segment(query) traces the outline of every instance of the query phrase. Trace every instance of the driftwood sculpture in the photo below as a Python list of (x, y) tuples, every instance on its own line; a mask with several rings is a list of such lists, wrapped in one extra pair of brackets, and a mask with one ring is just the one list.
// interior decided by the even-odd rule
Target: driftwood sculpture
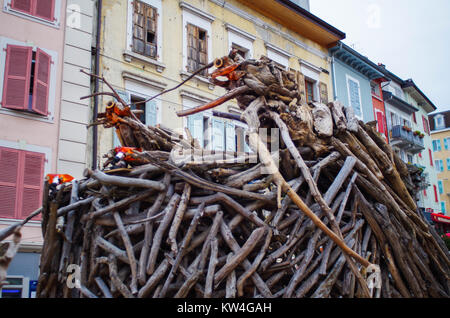
[[(372, 127), (357, 120), (352, 111), (338, 102), (306, 104), (302, 73), (284, 70), (268, 59), (242, 60), (234, 51), (206, 67), (216, 67), (210, 77), (213, 84), (226, 88), (227, 93), (219, 99), (197, 108), (179, 112), (178, 116), (186, 116), (214, 107), (234, 97), (242, 111), (241, 116), (214, 111), (214, 115), (243, 121), (248, 125), (247, 136), (252, 153), (216, 152), (203, 150), (187, 131), (187, 139), (162, 126), (148, 127), (141, 123), (115, 92), (110, 93), (118, 102), (110, 102), (96, 123), (115, 128), (123, 146), (129, 147), (119, 160), (112, 151), (103, 170), (86, 170), (84, 179), (61, 186), (49, 197), (47, 186), (42, 209), (44, 242), (37, 297), (354, 297), (449, 297), (449, 253), (434, 229), (425, 222), (404, 182), (409, 179), (408, 169)], [(67, 267), (76, 268), (68, 278)]]

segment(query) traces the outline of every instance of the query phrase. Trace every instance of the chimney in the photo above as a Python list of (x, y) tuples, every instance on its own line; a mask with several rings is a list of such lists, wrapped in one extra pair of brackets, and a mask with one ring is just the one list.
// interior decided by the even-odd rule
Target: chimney
[(386, 65), (381, 63), (378, 63), (378, 67), (379, 66), (383, 68), (386, 68)]

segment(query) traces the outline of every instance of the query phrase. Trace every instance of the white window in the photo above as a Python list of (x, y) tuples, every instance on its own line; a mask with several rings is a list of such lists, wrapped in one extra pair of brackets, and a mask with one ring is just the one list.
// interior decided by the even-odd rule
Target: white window
[(437, 115), (434, 117), (435, 127), (436, 130), (440, 129), (444, 129), (445, 128), (444, 117), (444, 116), (440, 114), (441, 115)]
[[(182, 8), (183, 30), (183, 65), (182, 72), (192, 73), (192, 64), (202, 64), (200, 63), (208, 64), (212, 50), (212, 33), (211, 24), (215, 19), (215, 17), (182, 1), (179, 6)], [(198, 41), (195, 45), (192, 42), (193, 39)], [(201, 48), (195, 47), (200, 44)], [(196, 50), (195, 53), (191, 51)]]
[(245, 59), (249, 59), (253, 58), (253, 43), (256, 38), (252, 35), (233, 26), (229, 24), (226, 24), (226, 28), (228, 31), (228, 50), (237, 49), (239, 54)]
[(161, 0), (128, 0), (127, 34), (126, 51), (135, 53), (151, 59), (162, 61), (162, 7)]
[(291, 54), (275, 46), (268, 43), (265, 44), (267, 51), (267, 57), (277, 63), (281, 66), (287, 69), (289, 66), (289, 59), (291, 56)]
[(355, 114), (359, 119), (363, 119), (362, 108), (361, 96), (360, 89), (360, 84), (358, 80), (352, 77), (347, 75), (346, 77), (347, 79), (347, 84), (348, 94), (349, 104), (354, 110)]

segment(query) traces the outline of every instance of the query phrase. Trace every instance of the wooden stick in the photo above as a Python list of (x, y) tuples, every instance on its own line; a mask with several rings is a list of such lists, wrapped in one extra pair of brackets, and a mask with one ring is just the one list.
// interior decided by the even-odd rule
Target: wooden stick
[(242, 247), (237, 251), (235, 253), (226, 264), (224, 267), (223, 267), (216, 273), (214, 278), (215, 288), (217, 288), (221, 281), (232, 271), (250, 254), (266, 231), (266, 228), (256, 228), (252, 233), (248, 239)]
[(158, 256), (160, 246), (164, 233), (172, 220), (175, 211), (181, 197), (177, 194), (174, 194), (171, 199), (166, 209), (166, 213), (160, 225), (159, 226), (157, 231), (153, 240), (152, 248), (151, 248), (147, 263), (146, 271), (148, 275), (152, 274), (154, 270), (157, 254)]
[(211, 255), (208, 268), (207, 274), (205, 280), (204, 298), (211, 298), (213, 286), (214, 274), (215, 268), (218, 262), (217, 260), (218, 250), (218, 242), (217, 238), (213, 238), (211, 242)]

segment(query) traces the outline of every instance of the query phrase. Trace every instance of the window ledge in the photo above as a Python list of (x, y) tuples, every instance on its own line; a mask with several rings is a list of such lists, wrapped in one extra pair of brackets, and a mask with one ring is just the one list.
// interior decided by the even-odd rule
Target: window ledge
[(142, 55), (128, 50), (125, 50), (123, 54), (125, 61), (130, 62), (134, 59), (135, 60), (149, 64), (155, 66), (157, 72), (162, 73), (166, 67), (166, 65), (156, 60)]
[(58, 29), (60, 28), (60, 24), (59, 19), (55, 19), (53, 22), (29, 14), (18, 10), (13, 9), (9, 6), (11, 5), (5, 1), (5, 4), (3, 8), (3, 11), (7, 13), (33, 21), (48, 26)]
[(23, 118), (28, 119), (35, 120), (48, 123), (53, 123), (54, 121), (54, 116), (49, 112), (48, 116), (44, 116), (37, 114), (36, 114), (29, 112), (17, 110), (14, 110), (0, 107), (0, 114), (9, 115)]
[[(215, 85), (210, 82), (206, 77), (198, 75), (195, 75), (194, 78), (203, 83), (208, 84), (208, 88), (211, 90), (214, 90), (215, 86)], [(185, 71), (181, 71), (180, 74), (182, 80), (186, 80), (188, 77), (192, 75), (192, 73)]]

